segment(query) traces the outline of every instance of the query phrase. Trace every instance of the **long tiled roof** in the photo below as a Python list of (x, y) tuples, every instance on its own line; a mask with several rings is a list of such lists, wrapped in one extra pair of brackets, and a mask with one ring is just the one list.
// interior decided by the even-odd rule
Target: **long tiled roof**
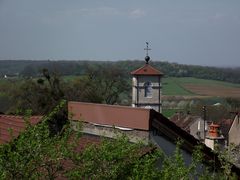
[(123, 106), (98, 104), (91, 103), (75, 102), (70, 102), (72, 101), (68, 102), (68, 109), (70, 113), (69, 114), (69, 119), (74, 120), (80, 120), (85, 122), (99, 124), (109, 126), (113, 126), (123, 128), (128, 128), (144, 130), (149, 130), (149, 118), (150, 110), (148, 109), (139, 108), (135, 108), (127, 106)]
[[(75, 102), (68, 102), (69, 118), (72, 120), (78, 120), (90, 123), (94, 123), (104, 125), (118, 126), (135, 129), (145, 130), (150, 131), (150, 129), (154, 133), (159, 134), (169, 140), (175, 142), (180, 139), (184, 140), (183, 141), (182, 148), (191, 153), (193, 152), (195, 146), (201, 144), (201, 142), (195, 138), (185, 130), (178, 126), (173, 122), (168, 119), (161, 114), (153, 110), (120, 106), (106, 105), (89, 103)], [(205, 161), (207, 162), (215, 158), (216, 166), (219, 167), (220, 163), (214, 152), (209, 148), (207, 146), (203, 145), (202, 151), (204, 156)], [(232, 171), (237, 173), (238, 176), (240, 176), (240, 169), (233, 165), (232, 167)]]
[[(26, 127), (24, 119), (22, 116), (4, 115), (0, 115), (0, 144), (6, 143), (10, 141), (12, 138), (12, 136), (13, 136), (15, 139), (25, 128)], [(42, 116), (32, 116), (29, 120), (32, 125), (34, 125), (41, 121)], [(11, 137), (11, 133), (12, 135)]]

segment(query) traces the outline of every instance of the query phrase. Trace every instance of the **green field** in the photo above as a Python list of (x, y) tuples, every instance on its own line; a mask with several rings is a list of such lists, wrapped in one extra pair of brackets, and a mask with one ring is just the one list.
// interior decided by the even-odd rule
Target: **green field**
[(174, 78), (168, 77), (170, 78), (163, 78), (162, 85), (163, 95), (185, 95), (183, 96), (188, 95), (194, 95), (193, 93), (187, 90), (181, 86), (181, 82), (180, 80), (179, 82), (180, 78)]
[(168, 78), (163, 78), (162, 82), (163, 90), (163, 95), (168, 95), (172, 96), (175, 95), (186, 96), (197, 95), (190, 91), (183, 87), (185, 86), (182, 85), (187, 84), (205, 85), (207, 86), (211, 85), (212, 86), (218, 86), (236, 88), (240, 88), (240, 84), (228, 83), (228, 82), (212, 80), (199, 79), (190, 77), (183, 77), (179, 78), (175, 77), (166, 77)]

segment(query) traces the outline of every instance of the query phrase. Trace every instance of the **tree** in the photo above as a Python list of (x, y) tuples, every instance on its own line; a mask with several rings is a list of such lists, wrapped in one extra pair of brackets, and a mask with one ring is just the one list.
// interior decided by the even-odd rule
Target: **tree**
[(53, 136), (49, 128), (49, 122), (53, 121), (55, 117), (64, 106), (64, 102), (62, 102), (47, 116), (43, 118), (42, 122), (35, 126), (30, 125), (28, 121), (28, 115), (24, 117), (27, 128), (25, 132), (21, 133), (17, 139), (13, 139), (9, 144), (0, 145), (0, 179), (52, 179), (56, 178), (61, 171), (64, 164), (64, 160), (72, 151), (73, 145), (68, 141), (70, 136), (72, 133), (71, 129), (66, 127), (60, 134)]
[[(91, 67), (87, 70), (86, 75), (74, 80), (71, 83), (70, 81), (67, 89), (65, 89), (66, 98), (70, 100), (76, 100), (81, 101), (98, 103), (113, 104), (121, 104), (124, 100), (123, 95), (128, 101), (129, 99), (130, 91), (131, 87), (128, 83), (123, 77), (123, 72), (118, 68), (114, 66), (109, 67), (101, 67), (100, 69), (96, 69)], [(127, 97), (125, 96), (127, 93)]]
[[(226, 171), (214, 173), (201, 165), (202, 160), (201, 147), (199, 146), (194, 153), (192, 162), (188, 167), (184, 162), (179, 143), (173, 156), (167, 156), (160, 150), (151, 145), (146, 146), (140, 143), (131, 144), (126, 136), (121, 136), (116, 139), (106, 139), (104, 137), (98, 145), (91, 145), (86, 147), (81, 151), (75, 151), (80, 142), (77, 134), (72, 131), (69, 125), (65, 126), (59, 134), (52, 135), (48, 125), (64, 107), (64, 103), (60, 103), (48, 116), (44, 117), (42, 122), (35, 126), (31, 126), (28, 120), (28, 114), (25, 120), (27, 127), (26, 131), (20, 134), (18, 138), (12, 140), (9, 144), (0, 145), (0, 179), (54, 179), (58, 177), (67, 177), (71, 179), (191, 179), (195, 178), (210, 179), (228, 178), (232, 175), (228, 165), (224, 162), (223, 165)], [(145, 151), (147, 147), (149, 150)]]
[(55, 73), (51, 74), (49, 73), (47, 69), (43, 69), (43, 78), (37, 79), (39, 80), (33, 79), (28, 79), (21, 83), (20, 87), (15, 89), (11, 92), (12, 98), (13, 99), (15, 100), (15, 104), (10, 111), (12, 112), (10, 113), (16, 113), (21, 114), (23, 113), (25, 109), (31, 109), (34, 115), (35, 114), (42, 114), (42, 115), (46, 114), (52, 110), (64, 97), (64, 93), (62, 89), (62, 85), (61, 83), (60, 76)]

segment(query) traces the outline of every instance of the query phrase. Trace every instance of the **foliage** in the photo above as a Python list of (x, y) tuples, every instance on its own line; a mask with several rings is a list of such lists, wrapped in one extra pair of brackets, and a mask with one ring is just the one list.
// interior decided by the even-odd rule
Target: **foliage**
[[(27, 129), (18, 138), (13, 140), (8, 144), (0, 145), (0, 179), (53, 179), (64, 176), (70, 179), (193, 179), (197, 177), (204, 179), (209, 178), (216, 179), (220, 177), (226, 178), (230, 175), (228, 170), (220, 176), (211, 172), (206, 170), (202, 164), (203, 156), (201, 153), (201, 146), (197, 147), (193, 155), (193, 159), (191, 165), (186, 165), (180, 148), (180, 142), (178, 142), (173, 156), (165, 156), (161, 150), (157, 149), (152, 145), (146, 146), (140, 143), (131, 144), (126, 136), (121, 136), (116, 139), (102, 139), (100, 144), (87, 146), (82, 151), (76, 151), (76, 147), (81, 143), (68, 125), (58, 134), (52, 136), (49, 128), (49, 124), (56, 116), (64, 105), (64, 101), (53, 110), (49, 115), (45, 117), (41, 123), (32, 127), (28, 121), (29, 113), (26, 116), (26, 121)], [(70, 166), (66, 167), (66, 162), (70, 162)], [(226, 170), (230, 169), (226, 165)]]
[[(109, 61), (69, 61), (52, 61), (48, 60), (42, 61), (20, 60), (14, 61), (12, 60), (0, 61), (0, 77), (6, 74), (16, 75), (18, 74), (21, 76), (35, 77), (39, 75), (39, 71), (44, 68), (48, 69), (51, 73), (55, 71), (60, 72), (64, 75), (76, 75), (85, 74), (86, 70), (90, 67), (94, 67), (96, 69), (100, 69), (105, 66), (115, 65), (121, 69), (121, 71), (125, 73), (125, 77), (129, 75), (128, 73), (135, 69), (136, 69), (143, 65), (144, 61), (131, 61), (129, 60), (113, 62)], [(193, 77), (197, 78), (218, 80), (236, 83), (240, 82), (239, 76), (240, 78), (239, 68), (222, 68), (202, 66), (190, 65), (186, 65), (174, 63), (170, 63), (165, 61), (155, 61), (150, 63), (162, 71), (163, 71), (166, 76), (179, 77)]]
[(195, 177), (199, 176), (197, 168), (199, 166), (201, 166), (202, 160), (201, 146), (197, 146), (193, 154), (193, 156), (191, 164), (187, 166), (185, 163), (180, 147), (182, 142), (180, 141), (178, 141), (176, 145), (175, 154), (174, 152), (173, 156), (168, 157), (167, 156), (163, 162), (161, 173), (161, 179), (177, 179), (175, 180), (182, 179), (192, 179)]
[(68, 81), (68, 85), (67, 89), (65, 89), (66, 98), (69, 100), (81, 101), (98, 103), (113, 104), (117, 103), (120, 104), (122, 103), (122, 94), (128, 94), (127, 99), (129, 99), (129, 96), (131, 87), (123, 77), (122, 79), (122, 73), (117, 67), (113, 66), (111, 68), (103, 67), (100, 69), (95, 69), (90, 67), (87, 71), (85, 76), (82, 76), (71, 81)]
[(71, 129), (66, 127), (62, 133), (55, 136), (51, 136), (51, 132), (48, 125), (54, 118), (63, 107), (65, 102), (63, 102), (58, 106), (47, 116), (43, 118), (42, 122), (35, 126), (32, 126), (28, 121), (29, 113), (26, 117), (26, 124), (27, 128), (25, 132), (21, 133), (17, 139), (13, 139), (10, 143), (6, 144), (0, 146), (0, 178), (3, 179), (53, 179), (62, 171), (63, 161), (68, 155), (72, 150), (73, 146), (68, 142), (69, 137), (71, 134)]
[(240, 106), (240, 98), (226, 98), (226, 102), (231, 106), (233, 110), (239, 110)]
[[(75, 179), (127, 179), (127, 177), (131, 177), (132, 175), (141, 176), (152, 176), (148, 172), (152, 173), (156, 167), (152, 168), (154, 169), (149, 168), (154, 166), (156, 161), (161, 155), (156, 152), (151, 155), (147, 156), (142, 159), (140, 158), (142, 153), (141, 150), (145, 147), (140, 144), (130, 144), (128, 138), (123, 136), (118, 138), (115, 140), (104, 139), (100, 145), (96, 146), (90, 146), (86, 148), (82, 153), (77, 154), (73, 157), (76, 167), (68, 173), (68, 177)], [(144, 166), (145, 172), (142, 171)], [(141, 169), (142, 173), (139, 173)]]
[(60, 101), (64, 96), (64, 94), (62, 90), (62, 86), (60, 78), (57, 74), (53, 73), (54, 74), (50, 74), (47, 69), (43, 69), (43, 78), (37, 79), (39, 80), (31, 79), (26, 79), (28, 80), (22, 82), (19, 88), (13, 89), (12, 93), (10, 91), (11, 96), (15, 101), (15, 103), (10, 111), (13, 113), (16, 113), (16, 110), (19, 114), (23, 113), (25, 109), (31, 109), (33, 112), (33, 114), (45, 114), (51, 111)]
[[(218, 106), (207, 105), (206, 108), (206, 120), (208, 121), (217, 122), (222, 119), (227, 118), (225, 119), (232, 118), (232, 114), (228, 113), (230, 112), (230, 108), (224, 105), (216, 105)], [(203, 106), (206, 104), (203, 102), (199, 101), (199, 102), (192, 106), (191, 107), (189, 110), (190, 110), (191, 114), (196, 115), (202, 117), (204, 116), (203, 110)]]

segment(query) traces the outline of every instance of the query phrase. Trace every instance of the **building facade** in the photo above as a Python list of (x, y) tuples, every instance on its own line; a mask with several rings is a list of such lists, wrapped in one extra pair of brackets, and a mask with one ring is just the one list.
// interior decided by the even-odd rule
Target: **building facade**
[(162, 93), (161, 88), (161, 78), (163, 75), (163, 73), (151, 66), (148, 62), (150, 59), (149, 55), (148, 57), (147, 55), (145, 59), (146, 60), (146, 64), (138, 69), (132, 72), (131, 71), (132, 77), (132, 106), (134, 107), (138, 107), (152, 109), (156, 110), (156, 111), (161, 113), (162, 112), (161, 107), (161, 97)]

